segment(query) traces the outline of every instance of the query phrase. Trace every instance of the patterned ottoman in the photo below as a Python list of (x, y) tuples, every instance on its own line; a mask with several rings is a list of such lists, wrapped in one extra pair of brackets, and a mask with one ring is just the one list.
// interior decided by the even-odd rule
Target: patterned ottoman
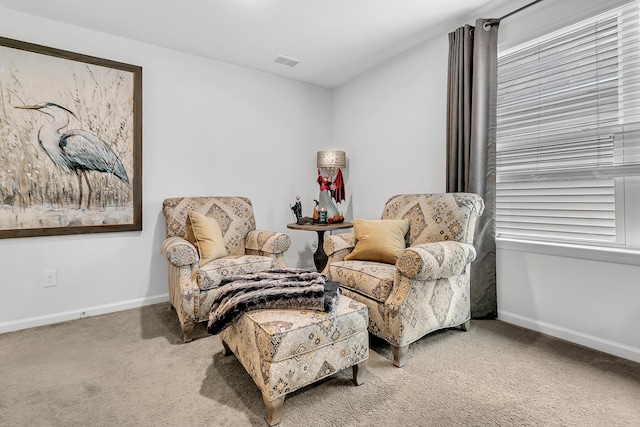
[(331, 312), (304, 310), (256, 310), (247, 312), (220, 333), (223, 346), (223, 354), (228, 355), (233, 352), (261, 390), (267, 413), (266, 421), (271, 426), (279, 423), (285, 395), (344, 369), (352, 367), (354, 384), (359, 385), (363, 382), (369, 351), (368, 326), (368, 314), (366, 306), (341, 295), (337, 304)]

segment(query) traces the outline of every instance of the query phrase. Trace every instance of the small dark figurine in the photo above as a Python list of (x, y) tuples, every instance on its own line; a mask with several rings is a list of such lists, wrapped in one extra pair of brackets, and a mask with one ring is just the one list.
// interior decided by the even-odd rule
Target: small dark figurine
[(310, 217), (306, 216), (299, 219), (298, 219), (297, 223), (298, 225), (313, 224), (313, 219)]
[(313, 219), (309, 217), (302, 217), (302, 207), (299, 196), (297, 196), (296, 199), (296, 203), (291, 208), (292, 211), (296, 218), (296, 223), (300, 225), (308, 224), (312, 224), (313, 223)]
[(302, 205), (300, 201), (300, 197), (298, 195), (296, 198), (296, 202), (292, 208), (291, 206), (291, 209), (295, 217), (297, 223), (301, 218), (302, 216)]

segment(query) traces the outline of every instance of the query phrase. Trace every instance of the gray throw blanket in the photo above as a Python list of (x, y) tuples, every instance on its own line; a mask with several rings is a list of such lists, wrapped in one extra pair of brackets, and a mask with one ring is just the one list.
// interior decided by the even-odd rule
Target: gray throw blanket
[(286, 269), (274, 269), (251, 274), (231, 276), (224, 278), (214, 292), (213, 297), (214, 301), (209, 316), (207, 331), (212, 334), (217, 334), (242, 315), (245, 311), (259, 309), (294, 309), (323, 311), (327, 312), (332, 310), (337, 300), (339, 292), (339, 283), (331, 281), (327, 281), (325, 276), (317, 272), (302, 269), (288, 268)]

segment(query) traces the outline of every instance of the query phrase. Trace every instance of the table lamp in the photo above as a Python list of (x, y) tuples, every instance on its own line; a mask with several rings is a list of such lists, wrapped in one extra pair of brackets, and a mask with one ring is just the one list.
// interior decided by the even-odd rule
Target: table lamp
[(317, 151), (317, 161), (318, 175), (317, 182), (320, 187), (320, 193), (317, 219), (319, 223), (338, 223), (344, 221), (344, 216), (336, 204), (345, 200), (345, 188), (341, 168), (346, 167), (346, 155), (344, 151)]

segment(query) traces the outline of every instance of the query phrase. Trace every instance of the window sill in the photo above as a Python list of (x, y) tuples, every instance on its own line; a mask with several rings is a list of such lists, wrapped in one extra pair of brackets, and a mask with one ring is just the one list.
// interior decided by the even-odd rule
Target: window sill
[(577, 245), (514, 239), (510, 238), (496, 238), (496, 245), (497, 249), (501, 249), (567, 257), (597, 261), (640, 266), (640, 250), (620, 248)]

